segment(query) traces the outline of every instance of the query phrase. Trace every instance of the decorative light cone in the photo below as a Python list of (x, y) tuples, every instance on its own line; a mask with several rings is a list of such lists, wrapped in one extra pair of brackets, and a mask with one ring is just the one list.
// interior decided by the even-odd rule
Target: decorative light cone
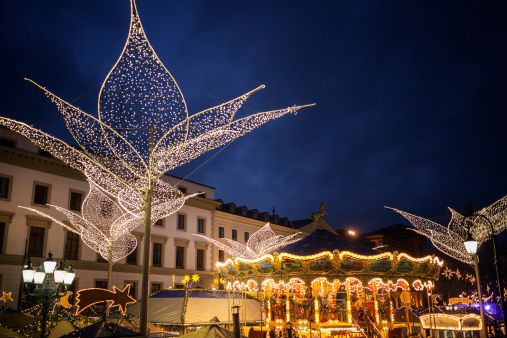
[(48, 274), (52, 274), (56, 267), (57, 263), (57, 262), (52, 259), (52, 253), (50, 252), (49, 251), (47, 259), (43, 262), (44, 270), (44, 272)]
[(464, 242), (465, 250), (466, 248), (467, 253), (473, 256), (477, 255), (478, 243), (477, 241), (473, 239), (471, 235), (469, 235)]
[(55, 283), (62, 283), (64, 282), (64, 278), (67, 272), (65, 271), (63, 262), (60, 262), (60, 265), (58, 269), (54, 270), (54, 279)]
[(65, 273), (63, 281), (65, 285), (70, 285), (72, 284), (76, 274), (73, 272), (71, 267), (69, 267), (69, 268)]
[(24, 268), (22, 272), (23, 278), (23, 282), (28, 283), (32, 283), (34, 279), (34, 276), (36, 272), (36, 270), (32, 268), (31, 263), (32, 262), (28, 262), (28, 263)]
[(43, 283), (46, 275), (46, 273), (42, 271), (36, 271), (33, 279), (34, 283), (39, 285)]

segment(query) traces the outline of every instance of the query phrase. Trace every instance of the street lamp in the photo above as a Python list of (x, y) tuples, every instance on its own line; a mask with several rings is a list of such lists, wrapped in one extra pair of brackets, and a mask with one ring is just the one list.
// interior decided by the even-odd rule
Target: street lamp
[[(505, 297), (503, 290), (503, 278), (501, 273), (502, 271), (499, 265), (497, 254), (496, 247), (495, 231), (494, 226), (490, 219), (484, 215), (479, 213), (476, 213), (472, 215), (464, 218), (462, 222), (462, 227), (466, 220), (472, 218), (472, 224), (469, 228), (468, 235), (470, 238), (470, 231), (476, 219), (480, 218), (484, 220), (488, 226), (488, 238), (486, 239), (491, 239), (493, 252), (493, 263), (495, 268), (497, 283), (497, 289), (498, 295), (500, 299), (502, 312), (503, 322), (503, 326), (506, 333), (507, 333), (507, 305)], [(467, 241), (464, 242), (465, 246), (467, 253), (469, 249), (466, 247)], [(468, 245), (473, 245), (473, 241), (468, 241)], [(475, 253), (477, 250), (477, 243), (475, 240)]]
[(31, 285), (35, 285), (35, 289), (30, 295), (38, 298), (42, 306), (41, 338), (45, 338), (45, 333), (47, 325), (47, 318), (52, 301), (58, 297), (61, 289), (65, 289), (73, 282), (75, 275), (70, 266), (66, 269), (64, 269), (63, 261), (56, 270), (57, 262), (52, 259), (52, 254), (48, 253), (47, 259), (36, 269), (33, 268), (31, 262), (28, 262), (24, 267), (22, 271), (22, 275), (25, 286)]
[(477, 289), (479, 301), (479, 305), (480, 315), (482, 323), (482, 327), (480, 333), (481, 338), (487, 338), (486, 327), (486, 323), (484, 314), (482, 293), (481, 286), (480, 276), (478, 264), (478, 257), (477, 253), (478, 243), (475, 239), (473, 239), (470, 233), (470, 228), (467, 235), (467, 237), (464, 242), (465, 248), (468, 254), (472, 256), (474, 264), (477, 285)]

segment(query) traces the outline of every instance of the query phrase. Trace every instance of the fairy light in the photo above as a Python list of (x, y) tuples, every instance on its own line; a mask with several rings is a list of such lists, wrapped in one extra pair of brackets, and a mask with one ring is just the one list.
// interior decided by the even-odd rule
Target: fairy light
[(90, 183), (90, 189), (82, 204), (82, 215), (75, 212), (58, 206), (50, 205), (67, 218), (68, 223), (55, 218), (37, 209), (20, 206), (20, 208), (26, 209), (50, 220), (61, 226), (67, 230), (78, 234), (83, 242), (94, 251), (98, 253), (107, 261), (115, 262), (127, 256), (134, 251), (137, 245), (137, 240), (130, 232), (139, 226), (142, 222), (137, 218), (133, 217), (122, 210), (120, 206), (98, 188), (94, 183)]
[[(464, 245), (464, 241), (466, 238), (466, 229), (464, 230), (459, 226), (463, 217), (454, 210), (450, 209), (452, 217), (447, 227), (441, 225), (433, 221), (393, 208), (389, 208), (405, 217), (414, 227), (412, 230), (430, 239), (434, 246), (440, 251), (453, 258), (468, 264), (473, 264), (473, 258), (467, 252)], [(485, 238), (480, 231), (475, 231), (471, 234), (478, 242), (479, 246)]]
[(100, 89), (98, 100), (98, 113), (96, 117), (85, 112), (33, 81), (28, 80), (43, 91), (55, 105), (62, 115), (68, 130), (81, 149), (75, 149), (59, 139), (21, 122), (0, 116), (0, 124), (26, 137), (39, 147), (48, 152), (71, 167), (84, 173), (89, 180), (118, 200), (118, 204), (127, 212), (139, 218), (146, 217), (147, 194), (151, 193), (151, 218), (158, 219), (171, 215), (184, 205), (185, 200), (194, 196), (184, 194), (160, 178), (167, 172), (190, 161), (211, 150), (228, 143), (270, 121), (288, 114), (295, 114), (301, 109), (312, 105), (294, 106), (282, 109), (257, 113), (243, 118), (235, 119), (235, 114), (249, 97), (265, 86), (260, 86), (232, 100), (189, 116), (186, 103), (178, 84), (159, 58), (148, 40), (141, 23), (134, 1), (131, 1), (131, 17), (128, 37), (121, 55), (106, 77)]
[[(424, 329), (434, 328), (438, 330), (446, 330), (469, 331), (474, 331), (482, 329), (482, 321), (479, 315), (475, 314), (471, 314), (457, 315), (442, 313), (434, 313), (432, 314), (425, 314), (420, 316), (419, 318)], [(469, 320), (472, 319), (479, 325), (475, 326), (464, 326), (463, 323), (467, 320)], [(450, 324), (454, 323), (455, 325)]]
[(216, 246), (234, 258), (244, 259), (254, 261), (259, 259), (279, 249), (296, 242), (301, 239), (300, 232), (286, 236), (282, 235), (276, 235), (274, 231), (270, 228), (270, 223), (266, 223), (264, 226), (252, 234), (245, 245), (230, 239), (225, 239), (228, 244), (226, 244), (214, 239), (203, 235), (195, 234), (193, 235), (203, 238)]
[[(483, 208), (476, 212), (470, 219), (471, 225), (470, 229), (463, 225), (464, 216), (451, 208), (448, 208), (451, 213), (451, 219), (446, 227), (427, 219), (394, 208), (386, 207), (397, 212), (407, 219), (415, 227), (414, 231), (430, 239), (437, 249), (450, 256), (458, 260), (468, 264), (473, 264), (473, 259), (467, 252), (463, 243), (467, 237), (469, 231), (474, 239), (477, 241), (479, 246), (488, 239), (490, 235), (496, 235), (507, 229), (507, 222), (504, 221), (507, 216), (507, 197), (506, 195), (489, 206)], [(488, 219), (492, 223), (489, 225)]]

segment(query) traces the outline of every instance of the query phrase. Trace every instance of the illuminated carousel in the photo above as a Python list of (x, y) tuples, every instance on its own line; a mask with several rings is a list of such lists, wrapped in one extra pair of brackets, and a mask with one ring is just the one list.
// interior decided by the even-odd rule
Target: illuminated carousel
[[(234, 258), (222, 263), (217, 263), (218, 280), (232, 292), (242, 292), (254, 294), (261, 300), (264, 329), (294, 329), (300, 337), (311, 337), (313, 332), (326, 336), (337, 335), (361, 335), (365, 328), (387, 337), (388, 332), (398, 327), (407, 327), (406, 323), (395, 323), (394, 310), (409, 304), (413, 307), (420, 307), (427, 296), (425, 289), (431, 289), (438, 278), (443, 261), (434, 256), (416, 258), (404, 253), (394, 252), (379, 253), (350, 241), (339, 235), (329, 226), (315, 226), (310, 234), (298, 242), (291, 236), (284, 238), (273, 233), (268, 224), (258, 232), (266, 231), (264, 235), (251, 236), (257, 243), (249, 243), (242, 249), (240, 243), (231, 244), (235, 247), (236, 253), (229, 251)], [(246, 250), (253, 250), (258, 257), (251, 253), (250, 257), (245, 257)], [(223, 243), (214, 243), (223, 249), (227, 249)], [(278, 248), (277, 253), (272, 247), (276, 241)], [(284, 249), (279, 247), (288, 244)], [(264, 245), (258, 244), (264, 240)]]

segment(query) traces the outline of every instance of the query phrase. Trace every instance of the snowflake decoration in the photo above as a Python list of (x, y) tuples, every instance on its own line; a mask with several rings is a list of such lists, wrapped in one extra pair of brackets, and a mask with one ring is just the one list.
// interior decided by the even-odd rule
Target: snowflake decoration
[(288, 236), (276, 235), (270, 226), (270, 223), (266, 223), (264, 226), (252, 234), (248, 240), (246, 246), (234, 240), (226, 239), (228, 245), (203, 235), (194, 234), (194, 236), (202, 237), (235, 258), (241, 258), (253, 260), (275, 251), (288, 245), (298, 241), (301, 239), (299, 232)]
[(471, 285), (475, 285), (476, 279), (476, 277), (474, 275), (466, 273), (465, 278), (468, 282), (470, 282)]

